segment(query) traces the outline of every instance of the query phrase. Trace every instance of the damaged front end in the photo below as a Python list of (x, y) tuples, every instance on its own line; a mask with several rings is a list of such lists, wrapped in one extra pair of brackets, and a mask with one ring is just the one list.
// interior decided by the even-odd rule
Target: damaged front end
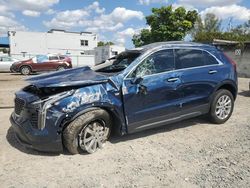
[[(16, 92), (15, 109), (10, 118), (13, 127), (17, 137), (20, 142), (29, 147), (42, 151), (62, 151), (62, 138), (61, 134), (65, 125), (72, 121), (79, 114), (91, 108), (99, 107), (108, 109), (118, 116), (123, 117), (123, 110), (119, 88), (115, 82), (102, 75), (95, 73), (91, 70), (85, 68), (84, 71), (79, 71), (80, 70), (66, 72), (61, 76), (57, 73), (46, 76), (37, 77), (29, 80), (31, 84), (20, 91)], [(81, 80), (76, 78), (76, 77), (81, 75)], [(123, 119), (121, 125), (125, 126)], [(86, 73), (82, 77), (82, 72)], [(82, 78), (84, 77), (88, 78), (88, 80)], [(62, 80), (62, 76), (65, 78)]]

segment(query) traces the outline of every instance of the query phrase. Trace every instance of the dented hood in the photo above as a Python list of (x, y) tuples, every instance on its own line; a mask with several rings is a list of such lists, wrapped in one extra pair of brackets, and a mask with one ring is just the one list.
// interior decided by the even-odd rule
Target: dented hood
[(90, 69), (90, 67), (79, 67), (81, 68), (76, 68), (52, 73), (44, 74), (37, 76), (30, 77), (24, 80), (28, 81), (31, 85), (34, 85), (39, 88), (44, 87), (59, 87), (78, 86), (91, 85), (106, 82), (108, 81), (108, 77), (104, 75), (97, 73)]

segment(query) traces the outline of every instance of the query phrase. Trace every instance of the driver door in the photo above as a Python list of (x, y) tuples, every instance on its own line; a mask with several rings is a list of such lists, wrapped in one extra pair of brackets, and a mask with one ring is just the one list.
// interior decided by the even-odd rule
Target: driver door
[(122, 90), (123, 92), (124, 108), (127, 122), (128, 126), (128, 132), (134, 132), (153, 127), (160, 125), (166, 124), (170, 120), (176, 117), (180, 112), (180, 106), (182, 95), (179, 89), (181, 82), (179, 73), (173, 71), (175, 66), (174, 59), (174, 54), (172, 49), (166, 49), (154, 53), (150, 55), (141, 62), (136, 68), (124, 81)]

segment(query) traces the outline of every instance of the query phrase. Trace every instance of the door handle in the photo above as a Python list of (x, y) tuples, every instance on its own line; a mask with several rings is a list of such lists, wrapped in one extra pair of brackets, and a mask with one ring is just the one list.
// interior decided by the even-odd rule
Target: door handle
[(166, 80), (169, 82), (175, 82), (180, 79), (177, 77), (173, 77), (175, 78), (170, 78)]
[(217, 73), (217, 70), (209, 70), (208, 74), (209, 72), (209, 74), (213, 74)]

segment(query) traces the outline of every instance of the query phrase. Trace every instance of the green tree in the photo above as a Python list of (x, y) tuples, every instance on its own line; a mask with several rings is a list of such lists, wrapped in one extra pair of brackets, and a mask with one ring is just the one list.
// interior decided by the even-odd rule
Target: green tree
[(221, 36), (221, 20), (218, 19), (214, 14), (210, 13), (209, 13), (205, 15), (204, 20), (199, 16), (195, 24), (193, 31), (191, 32), (193, 37), (193, 40), (198, 42), (202, 42), (209, 43), (213, 41), (213, 39), (219, 36)]
[(221, 20), (217, 18), (215, 14), (209, 13), (205, 15), (204, 21), (204, 25), (203, 27), (205, 32), (220, 32), (221, 28)]
[(98, 47), (101, 46), (114, 45), (114, 43), (110, 41), (106, 42), (106, 43), (102, 41), (99, 41), (97, 45)]
[(107, 43), (106, 41), (105, 46), (110, 45), (114, 45), (114, 43), (110, 41), (108, 42)]
[(104, 46), (106, 44), (102, 41), (99, 41), (97, 45), (99, 47), (100, 46)]
[(174, 10), (171, 4), (170, 6), (158, 8), (153, 8), (152, 10), (152, 14), (146, 17), (146, 22), (150, 27), (150, 29), (144, 29), (139, 33), (141, 34), (134, 35), (132, 40), (134, 44), (136, 47), (148, 44), (154, 42), (168, 41), (177, 40), (183, 40), (187, 33), (188, 32), (193, 28), (198, 16), (198, 14), (196, 10), (190, 11), (186, 11), (184, 7), (180, 7)]
[(239, 35), (249, 35), (250, 33), (250, 20), (248, 20), (248, 21), (244, 23), (239, 25), (235, 28), (232, 29), (232, 33), (233, 32)]
[(246, 41), (250, 41), (250, 20), (245, 23), (242, 24), (237, 26), (229, 31), (223, 32), (221, 29), (221, 20), (218, 19), (215, 15), (210, 13), (210, 14), (205, 15), (204, 20), (203, 22), (200, 16), (197, 20), (195, 26), (192, 32), (193, 40), (197, 42), (208, 43), (212, 43), (214, 39), (228, 40), (231, 41), (237, 41), (242, 44)]

